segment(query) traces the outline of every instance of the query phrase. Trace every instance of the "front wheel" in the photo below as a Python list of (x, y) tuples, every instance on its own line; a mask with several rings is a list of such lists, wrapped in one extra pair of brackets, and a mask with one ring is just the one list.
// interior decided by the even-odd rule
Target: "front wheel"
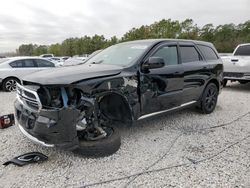
[(15, 91), (16, 89), (16, 87), (17, 83), (21, 83), (20, 82), (18, 79), (14, 78), (7, 78), (3, 83), (3, 90), (5, 91), (12, 92), (10, 91)]
[(119, 150), (121, 143), (121, 138), (118, 129), (115, 127), (103, 127), (103, 128), (107, 134), (107, 136), (103, 138), (96, 140), (87, 140), (83, 138), (79, 138), (79, 148), (77, 148), (74, 152), (83, 156), (92, 157), (101, 157), (110, 155), (114, 153)]
[(217, 86), (213, 83), (209, 83), (206, 87), (204, 91), (203, 92), (201, 100), (201, 111), (205, 114), (209, 114), (213, 112), (216, 106), (218, 97), (218, 90)]

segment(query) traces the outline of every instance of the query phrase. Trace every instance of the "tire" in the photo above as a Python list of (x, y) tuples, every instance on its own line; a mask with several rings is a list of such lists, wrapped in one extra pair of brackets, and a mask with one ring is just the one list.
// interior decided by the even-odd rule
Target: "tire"
[(238, 82), (241, 84), (247, 84), (249, 82), (245, 80), (242, 80)]
[(20, 81), (16, 78), (9, 78), (5, 79), (2, 85), (4, 91), (11, 92), (11, 91), (15, 91), (16, 89), (16, 83), (20, 83)]
[(79, 140), (79, 148), (73, 151), (74, 153), (79, 154), (83, 156), (90, 157), (101, 157), (108, 156), (114, 153), (119, 150), (121, 143), (121, 138), (118, 129), (115, 127), (109, 127), (113, 130), (112, 134), (105, 138), (98, 140), (95, 141)]
[(226, 87), (228, 80), (224, 79), (223, 82), (223, 87)]
[(209, 114), (213, 112), (216, 106), (218, 98), (218, 90), (217, 86), (213, 83), (209, 83), (206, 87), (204, 91), (203, 92), (201, 100), (201, 109), (202, 113), (207, 114)]

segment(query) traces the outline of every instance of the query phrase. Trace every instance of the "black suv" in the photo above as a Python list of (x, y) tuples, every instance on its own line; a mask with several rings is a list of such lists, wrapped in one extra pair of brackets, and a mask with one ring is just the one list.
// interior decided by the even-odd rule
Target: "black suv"
[(156, 40), (144, 40), (121, 43), (107, 48), (88, 60), (85, 64), (42, 71), (25, 77), (22, 81), (22, 85), (18, 85), (17, 92), (17, 99), (15, 103), (15, 114), (21, 131), (32, 140), (46, 146), (54, 146), (74, 151), (84, 155), (99, 156), (112, 154), (118, 150), (121, 142), (119, 133), (116, 125), (120, 122), (130, 123), (154, 115), (173, 110), (194, 104), (200, 108), (201, 112), (209, 114), (215, 109), (219, 92), (222, 84), (223, 66), (215, 48), (211, 43), (199, 41), (167, 39), (158, 39)]

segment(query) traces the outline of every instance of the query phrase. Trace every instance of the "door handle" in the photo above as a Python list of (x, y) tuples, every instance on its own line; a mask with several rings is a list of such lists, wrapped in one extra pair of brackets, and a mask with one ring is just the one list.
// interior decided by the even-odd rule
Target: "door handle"
[(184, 73), (185, 72), (179, 71), (177, 71), (172, 74), (174, 75), (180, 75)]
[(231, 59), (232, 62), (238, 62), (240, 60), (238, 59)]
[(204, 66), (203, 69), (208, 69), (210, 67), (208, 66)]

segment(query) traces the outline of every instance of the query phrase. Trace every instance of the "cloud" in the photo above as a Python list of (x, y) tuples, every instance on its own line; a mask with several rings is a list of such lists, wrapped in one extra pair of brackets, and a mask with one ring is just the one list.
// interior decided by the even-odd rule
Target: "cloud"
[(187, 18), (191, 18), (200, 26), (210, 23), (216, 25), (228, 23), (239, 23), (244, 22), (249, 19), (249, 13), (250, 1), (246, 0), (223, 0), (219, 1), (215, 0), (206, 1), (194, 0), (167, 0), (159, 0), (155, 1), (145, 0), (129, 0), (125, 1), (121, 0), (75, 0), (71, 1), (57, 0), (50, 1), (50, 0), (37, 1), (29, 0), (14, 0), (10, 1), (2, 1), (0, 8), (0, 52), (7, 51), (14, 51), (21, 43), (29, 43), (48, 44), (60, 42), (69, 37), (80, 37), (86, 35), (102, 34), (106, 37), (116, 36), (120, 37), (126, 32), (133, 27), (138, 27), (141, 25), (150, 24), (163, 18), (167, 19), (170, 18), (176, 20), (183, 20)]

